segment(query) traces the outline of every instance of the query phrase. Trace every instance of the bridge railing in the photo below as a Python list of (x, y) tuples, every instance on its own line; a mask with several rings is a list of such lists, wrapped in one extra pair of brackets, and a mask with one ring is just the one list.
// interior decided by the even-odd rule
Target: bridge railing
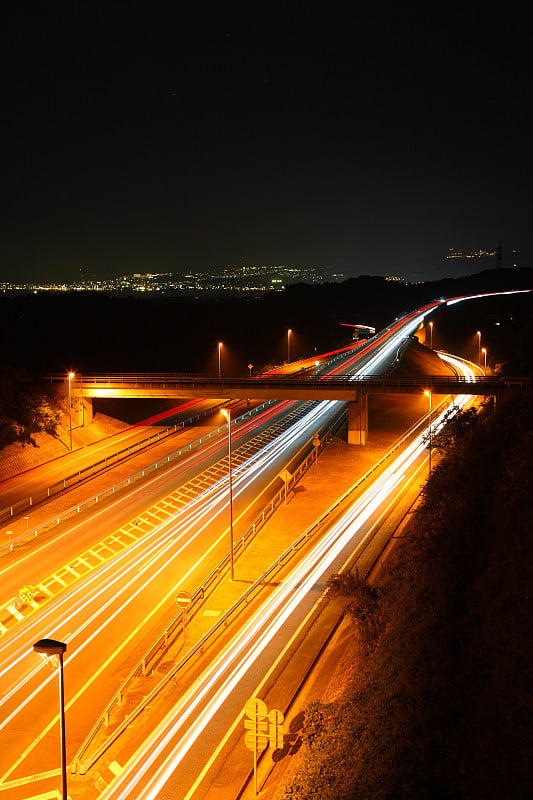
[(285, 375), (259, 376), (250, 378), (237, 376), (214, 377), (210, 375), (166, 373), (120, 373), (108, 374), (85, 376), (77, 384), (80, 389), (107, 385), (120, 384), (150, 386), (192, 386), (200, 384), (209, 386), (250, 387), (253, 397), (253, 387), (261, 387), (284, 386), (289, 380), (292, 386), (313, 387), (321, 387), (325, 385), (342, 386), (349, 386), (355, 383), (370, 387), (427, 388), (433, 385), (453, 387), (459, 385), (477, 384), (483, 386), (506, 388), (518, 387), (523, 388), (531, 388), (532, 378), (526, 377), (477, 376), (473, 379), (466, 376), (427, 375), (414, 378), (395, 378), (391, 376), (385, 377), (373, 375), (336, 375), (332, 376), (324, 375), (317, 377), (311, 375), (303, 377), (297, 372)]

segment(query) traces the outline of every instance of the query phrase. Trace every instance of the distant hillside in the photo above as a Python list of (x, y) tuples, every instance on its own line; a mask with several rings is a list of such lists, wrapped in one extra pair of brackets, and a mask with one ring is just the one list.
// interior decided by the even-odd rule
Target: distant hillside
[[(6, 344), (0, 353), (0, 367), (8, 365), (40, 373), (75, 370), (87, 373), (98, 371), (160, 371), (217, 372), (217, 342), (224, 341), (222, 367), (226, 374), (245, 373), (250, 362), (259, 370), (267, 363), (287, 358), (287, 329), (292, 328), (291, 360), (330, 350), (350, 341), (350, 331), (340, 323), (367, 323), (379, 329), (399, 315), (440, 297), (517, 288), (533, 288), (533, 271), (526, 268), (488, 271), (463, 278), (406, 285), (376, 277), (359, 277), (340, 284), (292, 285), (284, 291), (249, 300), (232, 298), (224, 301), (178, 297), (125, 297), (95, 293), (0, 296), (0, 335)], [(522, 323), (532, 308), (530, 296), (479, 301), (458, 305), (440, 315), (438, 327), (443, 341), (447, 319), (453, 316), (455, 329), (463, 338), (487, 322), (489, 316), (510, 309)]]

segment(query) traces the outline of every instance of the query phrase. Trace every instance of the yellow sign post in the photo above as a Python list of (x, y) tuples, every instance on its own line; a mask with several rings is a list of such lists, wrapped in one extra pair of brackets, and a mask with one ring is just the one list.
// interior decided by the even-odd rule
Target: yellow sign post
[(283, 728), (284, 714), (278, 710), (273, 710), (269, 712), (264, 701), (254, 696), (245, 704), (245, 711), (247, 718), (244, 723), (245, 731), (245, 746), (254, 753), (254, 787), (255, 795), (258, 795), (257, 776), (257, 766), (258, 754), (269, 744), (274, 749), (281, 749), (283, 745)]

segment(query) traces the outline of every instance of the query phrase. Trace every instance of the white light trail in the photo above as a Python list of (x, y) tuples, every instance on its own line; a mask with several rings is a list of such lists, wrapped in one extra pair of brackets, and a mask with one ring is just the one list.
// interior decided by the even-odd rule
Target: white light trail
[(522, 293), (527, 293), (532, 291), (529, 289), (525, 289), (523, 290), (515, 290), (495, 292), (478, 294), (477, 295), (463, 296), (455, 298), (445, 301), (448, 306), (454, 305), (454, 304), (468, 300), (482, 298), (504, 295), (512, 295)]
[[(76, 660), (88, 645), (108, 627), (148, 585), (157, 579), (172, 559), (177, 559), (189, 543), (203, 533), (214, 517), (224, 512), (227, 502), (227, 476), (224, 476), (179, 512), (171, 523), (165, 523), (52, 601), (23, 626), (19, 636), (16, 629), (1, 639), (0, 658), (3, 650), (9, 648), (12, 654), (4, 660), (1, 675), (14, 670), (29, 654), (28, 642), (36, 625), (40, 626), (39, 637), (44, 629), (57, 636), (63, 631), (70, 631), (62, 640), (76, 644), (65, 664)], [(291, 447), (310, 436), (339, 405), (338, 401), (324, 401), (316, 404), (307, 415), (245, 462), (234, 469), (234, 495), (240, 495), (251, 487), (257, 478), (271, 468), (274, 460), (291, 453)], [(436, 303), (407, 317), (380, 337), (383, 341), (359, 352), (355, 363), (356, 375), (367, 374), (377, 370), (408, 334), (415, 330), (427, 314), (440, 304)], [(16, 690), (21, 690), (38, 671), (32, 666), (24, 678), (0, 699), (0, 707), (13, 699)], [(0, 730), (19, 713), (36, 693), (31, 691), (18, 705), (16, 710), (6, 715), (0, 724)], [(358, 530), (365, 520), (364, 511), (361, 507), (351, 535)], [(263, 648), (272, 636), (265, 632), (260, 634)], [(374, 496), (370, 494), (366, 497), (367, 509), (373, 509)], [(88, 637), (84, 631), (97, 622), (98, 626)], [(317, 581), (314, 576), (309, 583), (301, 576), (302, 585), (311, 586)], [(377, 345), (382, 349), (368, 359), (369, 354)], [(211, 546), (210, 551), (225, 537), (223, 533)], [(82, 621), (82, 613), (92, 609), (89, 618)], [(271, 625), (277, 630), (282, 623), (272, 621)], [(438, 420), (433, 420), (433, 430), (437, 430)], [(391, 490), (401, 475), (390, 483)], [(343, 535), (339, 534), (339, 541), (345, 541)], [(291, 607), (285, 598), (285, 608)], [(381, 496), (381, 488), (374, 490)], [(381, 502), (376, 494), (375, 503)]]
[[(228, 646), (168, 714), (145, 744), (128, 763), (123, 773), (104, 794), (105, 800), (129, 800), (134, 797), (144, 800), (156, 800), (182, 760), (252, 664), (261, 654), (306, 595), (316, 584), (343, 550), (352, 543), (362, 527), (404, 480), (410, 467), (426, 451), (427, 426), (329, 530), (234, 638)], [(470, 380), (476, 379), (472, 369), (457, 359), (445, 355), (444, 360), (459, 370)], [(431, 421), (432, 429), (437, 432), (451, 414), (448, 408)], [(451, 411), (452, 415), (469, 400), (468, 396), (460, 395)], [(186, 729), (183, 736), (180, 732), (185, 725)], [(139, 786), (144, 779), (147, 784)]]

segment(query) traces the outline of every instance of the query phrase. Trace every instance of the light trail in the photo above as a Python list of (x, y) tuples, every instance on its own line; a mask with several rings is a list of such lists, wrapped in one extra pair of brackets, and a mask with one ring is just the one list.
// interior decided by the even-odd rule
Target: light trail
[[(355, 544), (354, 540), (363, 527), (407, 477), (409, 468), (425, 453), (429, 424), (413, 441), (329, 529), (325, 535), (237, 634), (195, 684), (179, 701), (127, 764), (124, 771), (104, 794), (105, 800), (127, 800), (134, 797), (144, 800), (157, 800), (166, 784), (190, 749), (248, 670), (339, 555), (349, 546)], [(436, 433), (447, 420), (470, 400), (468, 395), (460, 395), (453, 407), (442, 412), (430, 423)], [(442, 358), (463, 373), (468, 380), (475, 380), (474, 371), (467, 365), (449, 355)], [(184, 736), (176, 740), (184, 727)], [(143, 787), (139, 785), (143, 779), (147, 782)]]
[[(70, 632), (60, 638), (73, 645), (65, 664), (72, 671), (85, 649), (121, 614), (128, 614), (128, 607), (144, 589), (155, 581), (173, 559), (178, 559), (188, 545), (199, 537), (212, 520), (225, 511), (227, 502), (227, 476), (212, 486), (188, 505), (182, 515), (177, 515), (171, 524), (166, 523), (95, 572), (46, 606), (24, 625), (19, 637), (10, 633), (1, 639), (0, 658), (5, 644), (11, 648), (11, 656), (7, 658), (1, 674), (14, 673), (32, 653), (27, 642), (41, 637), (43, 629), (49, 631), (48, 636), (59, 636), (66, 630)], [(265, 474), (275, 459), (291, 453), (291, 447), (295, 446), (340, 407), (338, 401), (324, 401), (319, 403), (301, 420), (234, 471), (236, 497), (246, 491), (257, 478)], [(336, 365), (330, 372), (354, 370), (353, 377), (377, 370), (410, 332), (414, 331), (427, 314), (440, 304), (435, 303), (407, 316), (376, 337), (349, 357), (344, 365)], [(232, 432), (232, 436), (244, 435), (245, 428), (250, 431), (272, 418), (281, 410), (289, 410), (298, 403), (287, 401), (277, 404)], [(32, 666), (22, 680), (0, 699), (0, 706), (16, 700), (16, 694), (36, 676), (38, 670)], [(339, 548), (359, 530), (365, 519), (365, 509), (360, 508), (351, 534), (338, 534)], [(264, 632), (257, 632), (263, 649), (283, 623), (272, 620)], [(7, 714), (0, 724), (2, 730), (37, 694), (30, 690), (28, 698), (21, 701), (13, 712)], [(159, 614), (164, 604), (175, 590), (173, 586), (164, 598), (148, 613), (136, 630)], [(208, 705), (214, 715), (226, 695), (222, 688)], [(92, 679), (114, 661), (123, 646), (122, 642), (98, 669)], [(380, 504), (381, 488), (376, 495), (368, 495), (366, 508), (369, 515), (373, 513), (374, 503)], [(316, 581), (315, 567), (311, 567), (309, 581), (301, 574), (302, 586), (313, 586)], [(223, 439), (210, 445), (212, 452), (222, 452), (226, 443)], [(208, 553), (218, 546), (225, 536), (225, 531), (209, 546)], [(227, 686), (233, 685), (242, 667), (235, 667)], [(390, 480), (389, 491), (402, 480), (403, 472)], [(185, 462), (180, 462), (174, 474), (179, 477), (186, 468)], [(71, 701), (69, 707), (83, 694), (83, 686)], [(85, 631), (93, 624), (98, 626), (84, 639)], [(195, 453), (187, 461), (189, 466), (199, 455)], [(332, 541), (328, 551), (335, 552), (337, 544)], [(437, 432), (438, 420), (432, 420), (433, 430)], [(80, 616), (88, 611), (90, 616), (84, 622)], [(167, 767), (172, 772), (174, 762), (169, 761)], [(285, 597), (284, 607), (293, 607)], [(331, 563), (325, 553), (323, 564)], [(303, 598), (299, 587), (293, 592)], [(254, 650), (247, 639), (246, 648)]]
[(444, 301), (448, 305), (450, 306), (463, 301), (474, 299), (484, 298), (496, 296), (507, 295), (512, 295), (522, 293), (527, 293), (533, 291), (529, 289), (524, 289), (522, 290), (515, 290), (485, 293), (475, 295), (461, 296)]
[[(226, 475), (192, 500), (188, 506), (177, 514), (171, 524), (167, 521), (140, 540), (66, 591), (43, 609), (44, 613), (33, 621), (33, 627), (53, 626), (55, 631), (68, 626), (73, 631), (68, 638), (63, 636), (67, 644), (79, 637), (101, 617), (100, 627), (75, 648), (77, 656), (107, 627), (167, 568), (170, 559), (175, 560), (199, 537), (218, 515), (226, 511), (228, 479)], [(234, 470), (235, 498), (247, 490), (271, 465), (272, 461), (283, 456), (286, 451), (290, 451), (297, 439), (303, 435), (309, 437), (306, 428), (316, 426), (331, 409), (331, 403), (322, 402), (309, 412), (305, 417), (267, 445), (257, 454)], [(0, 646), (0, 659), (4, 651), (11, 650), (11, 657), (5, 657), (0, 676), (13, 671), (13, 667), (33, 652), (28, 650), (28, 627), (18, 632)], [(35, 698), (37, 690), (28, 694), (0, 723), (0, 732)], [(20, 690), (34, 678), (35, 667), (17, 682), (16, 691)], [(159, 565), (142, 583), (138, 577), (148, 573), (154, 559), (154, 544), (157, 548), (156, 560)], [(7, 692), (0, 700), (0, 709), (13, 698), (15, 689)], [(99, 598), (109, 594), (112, 589), (114, 594), (102, 603), (98, 603)], [(88, 617), (82, 618), (82, 613), (93, 607), (97, 607)], [(212, 547), (218, 544), (226, 535), (224, 531)], [(69, 662), (72, 657), (65, 659), (65, 667)], [(148, 555), (150, 563), (145, 563)], [(14, 647), (19, 649), (13, 654)]]
[[(56, 630), (67, 625), (74, 628), (71, 639), (79, 636), (116, 602), (118, 593), (125, 598), (122, 604), (103, 621), (102, 628), (106, 626), (133, 601), (141, 590), (133, 591), (139, 575), (147, 572), (146, 559), (148, 552), (152, 562), (154, 543), (157, 548), (157, 560), (179, 557), (191, 543), (201, 535), (216, 516), (225, 511), (228, 477), (224, 476), (190, 502), (187, 507), (176, 515), (173, 522), (157, 527), (141, 540), (75, 585), (71, 591), (67, 591), (46, 608)], [(271, 461), (287, 453), (300, 436), (305, 436), (339, 405), (339, 401), (322, 401), (284, 433), (265, 446), (262, 451), (234, 469), (234, 497), (241, 495), (269, 468)], [(411, 331), (415, 330), (428, 311), (426, 307), (421, 313), (414, 313), (394, 325), (395, 332), (386, 336), (391, 340), (371, 361), (358, 369), (354, 376), (376, 369)], [(0, 676), (8, 672), (27, 655), (27, 629), (21, 635), (20, 649), (14, 658), (5, 659)], [(117, 590), (117, 595), (107, 601), (76, 627), (76, 619), (111, 588)], [(274, 409), (267, 409), (258, 419), (250, 420), (235, 433), (242, 436), (248, 428), (254, 427), (274, 415)], [(30, 670), (20, 684), (20, 688), (34, 676), (34, 670)], [(0, 730), (8, 724), (17, 711), (0, 722)], [(155, 581), (165, 566), (161, 566), (150, 578), (150, 582)], [(11, 690), (0, 701), (0, 707), (12, 697)], [(13, 650), (17, 637), (4, 644)], [(224, 443), (218, 442), (211, 445), (221, 450)], [(282, 405), (288, 408), (293, 405), (288, 401)], [(18, 710), (22, 711), (26, 703), (21, 703)], [(46, 624), (41, 616), (38, 625)], [(223, 532), (217, 543), (225, 537)], [(180, 469), (185, 469), (185, 461)], [(175, 544), (181, 542), (177, 550)], [(3, 650), (0, 646), (0, 658)]]

